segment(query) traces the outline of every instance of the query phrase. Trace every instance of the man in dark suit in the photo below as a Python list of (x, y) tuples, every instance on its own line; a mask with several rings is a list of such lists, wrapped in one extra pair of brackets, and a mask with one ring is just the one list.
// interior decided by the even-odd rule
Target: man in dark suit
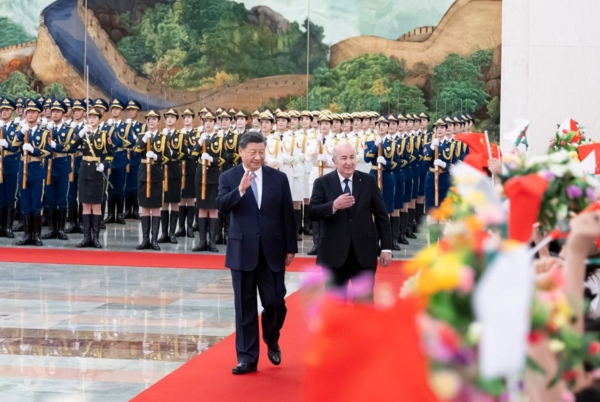
[(381, 264), (383, 268), (390, 264), (392, 243), (391, 228), (387, 211), (375, 177), (356, 170), (356, 156), (354, 148), (349, 143), (339, 143), (334, 150), (333, 159), (337, 169), (315, 181), (310, 202), (310, 219), (321, 224), (317, 256), (317, 264), (329, 270), (332, 276), (328, 287), (339, 289), (346, 297), (349, 281), (360, 275), (368, 278), (370, 282), (365, 295), (367, 299), (372, 299), (375, 272), (377, 267), (378, 249), (378, 236), (381, 241)]
[(217, 203), (220, 212), (231, 217), (225, 264), (231, 271), (234, 291), (236, 322), (236, 348), (239, 365), (233, 368), (233, 374), (244, 374), (256, 371), (259, 355), (259, 336), (257, 302), (257, 286), (263, 308), (262, 317), (263, 339), (268, 347), (268, 359), (275, 365), (281, 364), (281, 352), (278, 342), (286, 314), (285, 297), (285, 267), (291, 263), (297, 250), (296, 229), (293, 203), (287, 176), (276, 170), (263, 165), (265, 158), (265, 139), (260, 133), (250, 132), (240, 137), (239, 148), (242, 164), (222, 174), (219, 180)]

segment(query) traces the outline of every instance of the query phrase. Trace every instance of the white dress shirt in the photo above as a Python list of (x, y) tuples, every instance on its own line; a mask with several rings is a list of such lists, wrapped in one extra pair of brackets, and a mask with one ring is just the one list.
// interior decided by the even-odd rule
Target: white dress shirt
[[(256, 184), (256, 185), (258, 192), (257, 196), (259, 209), (260, 209), (262, 200), (262, 191), (263, 185), (262, 181), (263, 177), (262, 167), (257, 170), (258, 171), (252, 172), (256, 175), (253, 180)], [(241, 198), (245, 195), (245, 191), (243, 192), (239, 190)], [(248, 171), (248, 169), (242, 163), (243, 169), (244, 167), (244, 172)]]

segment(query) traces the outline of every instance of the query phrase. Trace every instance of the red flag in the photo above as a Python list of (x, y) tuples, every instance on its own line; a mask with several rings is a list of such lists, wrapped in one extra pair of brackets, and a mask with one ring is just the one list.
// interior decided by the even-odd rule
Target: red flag
[(474, 153), (482, 155), (489, 159), (488, 146), (486, 139), (485, 134), (481, 133), (461, 133), (454, 136), (456, 140), (466, 143), (470, 149), (470, 153)]
[(542, 197), (548, 186), (547, 180), (536, 174), (529, 174), (531, 175), (514, 177), (507, 181), (504, 188), (506, 194), (510, 200), (509, 223), (509, 238), (522, 242), (528, 242), (532, 236), (533, 225), (537, 222), (541, 203)]
[(500, 147), (495, 143), (490, 143), (491, 155), (492, 158), (495, 159), (502, 160), (502, 153)]
[(600, 143), (582, 145), (578, 147), (578, 153), (580, 161), (584, 161), (592, 152), (595, 154), (595, 173), (596, 175), (600, 174)]
[(464, 162), (477, 169), (481, 172), (485, 174), (487, 174), (487, 172), (483, 168), (488, 167), (489, 163), (487, 158), (480, 154), (474, 153), (470, 153), (465, 156), (464, 161)]
[(428, 383), (428, 371), (425, 359), (420, 348), (420, 341), (416, 325), (417, 309), (415, 300), (399, 301), (393, 308), (386, 309), (365, 305), (353, 305), (330, 301), (325, 301), (322, 307), (322, 325), (311, 341), (307, 359), (307, 368), (304, 400), (312, 402), (325, 402), (336, 401), (353, 402), (376, 401), (404, 401), (437, 402), (437, 398), (430, 389)]

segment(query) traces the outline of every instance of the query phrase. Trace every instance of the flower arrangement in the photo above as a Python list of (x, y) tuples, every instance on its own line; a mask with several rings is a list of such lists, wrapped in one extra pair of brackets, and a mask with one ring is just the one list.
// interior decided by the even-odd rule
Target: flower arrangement
[(551, 231), (558, 225), (566, 224), (567, 220), (576, 214), (582, 211), (591, 203), (597, 200), (597, 194), (600, 190), (600, 183), (592, 176), (584, 176), (581, 172), (578, 162), (574, 160), (567, 150), (563, 149), (547, 155), (535, 156), (527, 158), (514, 155), (506, 156), (504, 162), (507, 168), (507, 174), (500, 176), (503, 184), (513, 177), (537, 174), (545, 178), (548, 182), (549, 186), (543, 197), (538, 219), (540, 223), (547, 231)]
[(593, 140), (586, 138), (584, 130), (573, 119), (568, 119), (557, 129), (553, 143), (548, 153), (552, 153), (562, 151), (566, 151), (576, 160), (578, 160), (578, 156), (577, 149), (582, 145), (593, 143)]

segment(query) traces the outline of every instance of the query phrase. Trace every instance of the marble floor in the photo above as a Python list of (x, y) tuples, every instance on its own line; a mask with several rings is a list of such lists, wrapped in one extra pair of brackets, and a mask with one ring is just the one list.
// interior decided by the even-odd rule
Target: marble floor
[[(142, 237), (141, 230), (141, 222), (133, 220), (127, 220), (127, 225), (108, 224), (106, 230), (101, 231), (101, 243), (105, 246), (103, 250), (118, 251), (136, 251), (135, 248), (141, 241)], [(406, 246), (402, 246), (402, 250), (393, 253), (395, 259), (410, 259), (421, 249), (428, 244), (427, 235), (423, 233), (418, 235), (418, 239), (410, 240), (410, 245)], [(196, 237), (192, 238), (182, 237), (178, 238), (178, 244), (160, 244), (161, 250), (168, 253), (192, 253), (192, 249), (198, 240), (198, 235), (196, 232)], [(75, 249), (76, 244), (83, 238), (83, 234), (70, 234), (68, 241), (52, 240), (44, 240), (44, 246), (54, 248)], [(312, 236), (302, 236), (302, 241), (298, 242), (299, 250), (298, 256), (306, 256), (306, 254), (311, 248), (313, 244)], [(22, 235), (22, 233), (15, 233), (15, 239), (0, 238), (0, 247), (13, 247), (18, 240)], [(220, 252), (225, 253), (226, 245), (218, 245)], [(42, 234), (48, 229), (43, 227)], [(146, 250), (142, 252), (153, 252), (155, 251)]]
[[(127, 401), (234, 332), (234, 310), (230, 273), (226, 270), (202, 269), (160, 269), (154, 268), (12, 263), (0, 262), (0, 398), (5, 401), (69, 402), (74, 401)], [(128, 221), (127, 225), (110, 225), (101, 233), (104, 250), (133, 251), (141, 238), (139, 221)], [(410, 258), (427, 243), (427, 236), (419, 233), (419, 239), (411, 241), (411, 245), (393, 254), (396, 259)], [(178, 238), (178, 245), (162, 244), (162, 252), (190, 253), (197, 238)], [(45, 248), (72, 249), (83, 236), (75, 233), (69, 241), (45, 240)], [(302, 273), (287, 273), (288, 296), (300, 287)], [(312, 239), (305, 235), (299, 245), (301, 257), (312, 247)], [(3, 247), (13, 247), (21, 233), (17, 233), (17, 239), (0, 238), (0, 260)], [(224, 253), (226, 245), (219, 245), (219, 250)]]

